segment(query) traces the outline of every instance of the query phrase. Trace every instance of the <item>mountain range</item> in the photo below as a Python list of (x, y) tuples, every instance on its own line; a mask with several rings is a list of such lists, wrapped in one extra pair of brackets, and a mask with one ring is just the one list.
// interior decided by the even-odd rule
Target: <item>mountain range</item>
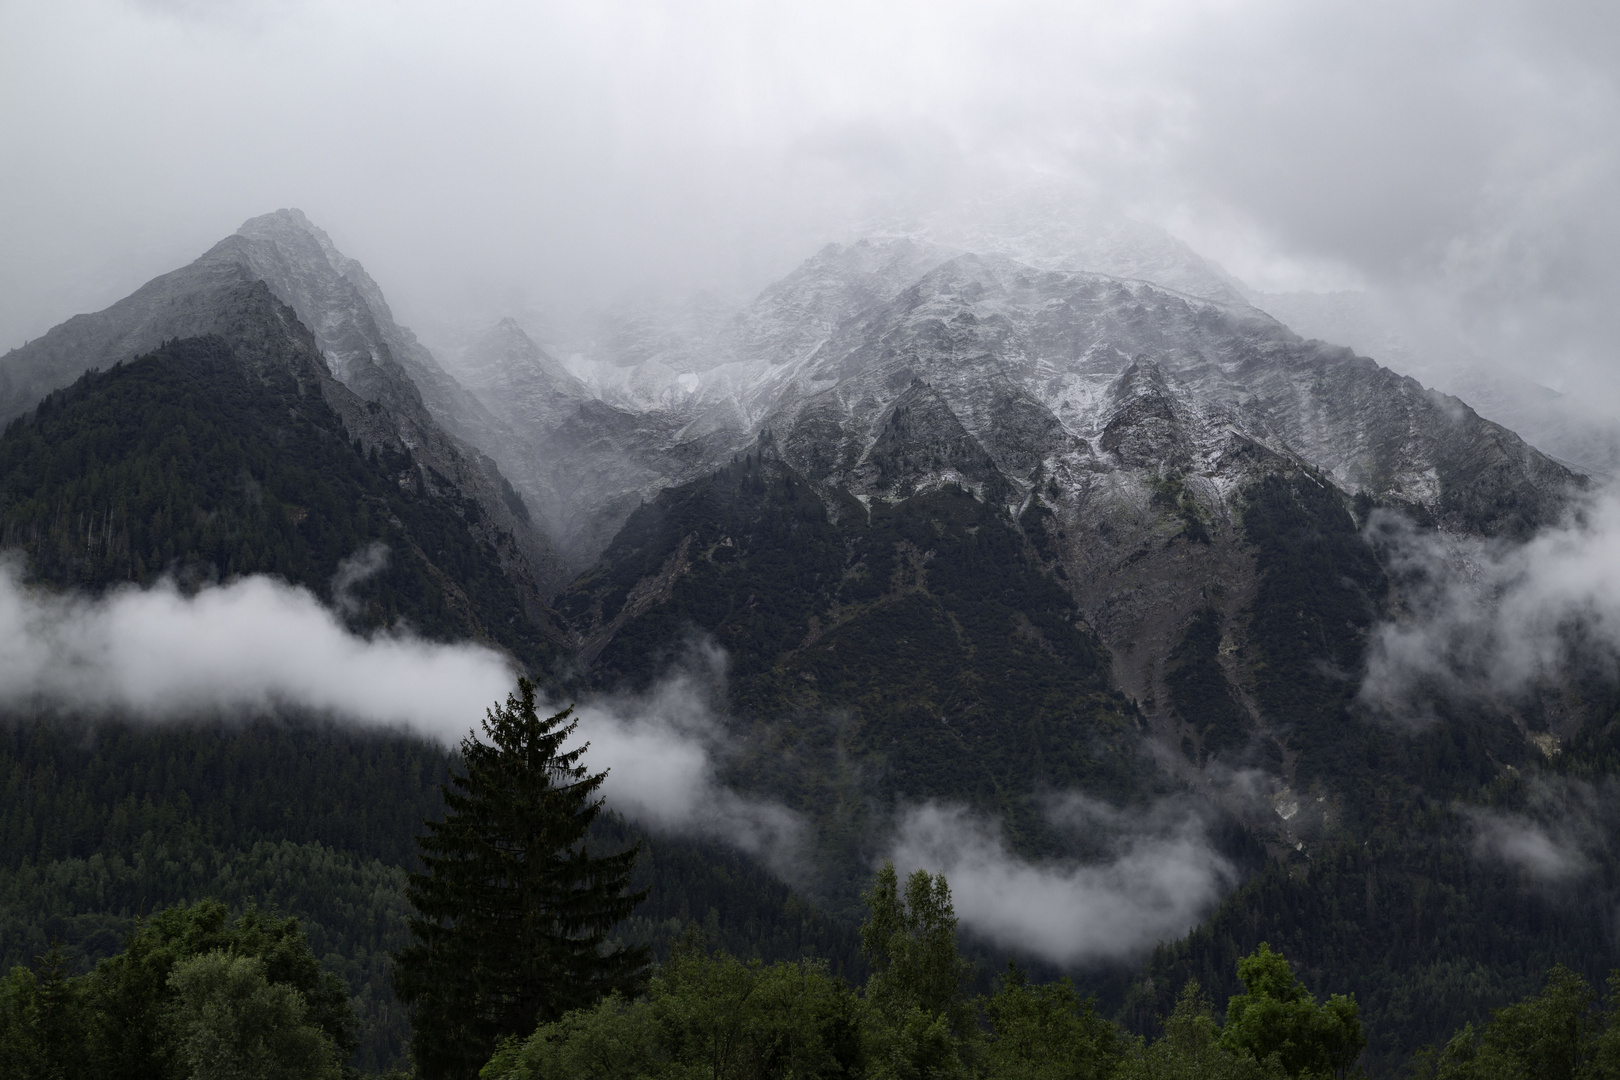
[[(1203, 800), (1213, 842), (1248, 880), (1200, 932), (1157, 956), (1121, 1006), (1148, 1020), (1174, 996), (1168, 974), (1194, 972), (1218, 989), (1226, 954), (1257, 942), (1265, 904), (1314, 911), (1363, 879), (1315, 872), (1377, 848), (1384, 876), (1349, 920), (1364, 939), (1435, 915), (1420, 880), (1455, 890), (1469, 833), (1456, 807), (1546, 764), (1549, 747), (1590, 743), (1615, 711), (1610, 691), (1551, 686), (1560, 710), (1501, 702), (1424, 727), (1390, 726), (1356, 696), (1374, 624), (1401, 616), (1417, 583), (1379, 544), (1375, 522), (1399, 519), (1440, 543), (1515, 544), (1560, 521), (1593, 482), (1465, 404), (1342, 346), (1301, 337), (1190, 248), (1145, 225), (988, 214), (962, 221), (900, 224), (820, 250), (741, 308), (606, 313), (588, 337), (541, 344), (509, 317), (434, 355), (395, 320), (375, 281), (297, 210), (277, 210), (99, 314), (77, 316), (0, 360), (0, 537), (26, 552), (39, 582), (94, 589), (176, 573), (191, 581), (273, 572), (337, 602), (337, 567), (358, 547), (384, 539), (399, 564), (366, 586), (356, 626), (378, 629), (404, 618), (433, 637), (494, 643), (562, 694), (647, 691), (677, 667), (695, 639), (719, 645), (730, 662), (719, 702), (737, 748), (721, 769), (731, 787), (775, 799), (816, 826), (803, 891), (843, 918), (895, 812), (932, 801), (995, 816), (1023, 858), (1087, 860), (1108, 854), (1109, 838), (1068, 829), (1052, 813), (1054, 796), (1075, 792), (1140, 815), (1178, 792)], [(1422, 933), (1380, 957), (1346, 957), (1323, 915), (1288, 955), (1359, 990), (1387, 1032), (1378, 1061), (1525, 985), (1533, 960), (1603, 937), (1599, 923), (1565, 937), (1544, 929), (1545, 903), (1533, 897), (1497, 928), (1535, 942), (1532, 954), (1490, 953), (1485, 974), (1441, 968), (1452, 954)], [(1451, 996), (1445, 1015), (1405, 1020), (1388, 980), (1417, 973)], [(168, 501), (127, 511), (154, 475), (175, 476)], [(108, 479), (80, 483), (59, 462), (86, 460), (89, 445)], [(1477, 893), (1485, 906), (1533, 887), (1509, 875)], [(214, 441), (175, 451), (174, 425)], [(1487, 917), (1461, 900), (1452, 915), (1471, 928)]]

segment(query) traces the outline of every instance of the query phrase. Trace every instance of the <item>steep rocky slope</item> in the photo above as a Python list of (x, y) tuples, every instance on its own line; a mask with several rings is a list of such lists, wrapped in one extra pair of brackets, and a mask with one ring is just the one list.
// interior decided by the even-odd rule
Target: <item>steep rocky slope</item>
[[(719, 466), (768, 427), (779, 434), (787, 459), (815, 471), (795, 447), (835, 456), (870, 476), (883, 414), (914, 378), (931, 384), (1019, 495), (1029, 494), (1034, 463), (1059, 479), (1098, 475), (1099, 451), (1118, 464), (1156, 462), (1183, 469), (1217, 454), (1228, 430), (1324, 473), (1349, 494), (1359, 490), (1468, 531), (1523, 533), (1548, 512), (1545, 494), (1563, 484), (1559, 467), (1457, 403), (1339, 348), (1305, 342), (1237, 296), (1226, 277), (1162, 233), (1144, 236), (1116, 222), (1111, 229), (955, 229), (955, 238), (1020, 252), (1046, 265), (1098, 260), (1196, 286), (1215, 301), (1152, 283), (977, 254), (910, 236), (879, 237), (824, 248), (701, 341), (687, 339), (681, 347), (564, 355), (539, 382), (523, 363), (480, 362), (479, 395), (533, 447), (523, 490), (544, 503), (575, 567), (587, 566), (634, 507), (660, 490)], [(1177, 447), (1172, 460), (1145, 433), (1156, 424)], [(557, 476), (593, 478), (563, 496)], [(1140, 378), (1116, 382), (1140, 358)], [(581, 385), (597, 399), (595, 410), (579, 396)], [(579, 377), (563, 390), (563, 369)], [(803, 439), (786, 429), (804, 423)]]
[(524, 499), (532, 506), (572, 572), (586, 569), (603, 550), (633, 510), (663, 489), (701, 474), (744, 443), (743, 428), (732, 427), (705, 438), (680, 414), (658, 409), (636, 411), (602, 400), (508, 319), (450, 355), (458, 376), (513, 433), (504, 444), (503, 457)]
[(549, 593), (559, 585), (562, 566), (517, 493), (491, 457), (475, 448), (466, 434), (497, 444), (495, 418), (443, 371), (409, 333), (396, 325), (374, 282), (297, 211), (285, 210), (253, 219), (188, 266), (161, 276), (102, 312), (74, 317), (27, 345), (0, 357), (0, 419), (21, 415), (51, 390), (67, 385), (89, 368), (103, 368), (155, 348), (164, 341), (217, 332), (223, 307), (241, 286), (262, 281), (312, 332), (331, 374), (362, 400), (377, 405), (435, 484), (476, 501), (482, 514), (508, 538), (505, 549), (511, 568)]
[(1345, 344), (1377, 357), (1386, 366), (1467, 401), (1479, 414), (1514, 431), (1537, 448), (1580, 471), (1604, 480), (1620, 474), (1620, 429), (1609, 397), (1603, 390), (1560, 393), (1486, 356), (1442, 320), (1404, 309), (1390, 299), (1358, 290), (1323, 293), (1252, 294), (1252, 301), (1303, 335)]
[[(556, 652), (558, 636), (509, 534), (441, 473), (423, 463), (387, 410), (364, 400), (332, 376), (313, 336), (260, 280), (222, 288), (212, 299), (208, 332), (167, 341), (151, 352), (84, 376), (8, 427), (0, 443), (0, 545), (24, 553), (35, 582), (96, 590), (172, 576), (187, 586), (250, 574), (272, 574), (318, 593), (360, 629), (395, 627), (402, 619), (419, 633), (450, 640), (476, 638), (498, 645), (527, 664), (540, 664)], [(375, 552), (367, 575), (342, 574), (344, 562), (367, 550)]]
[[(1162, 230), (1120, 217), (1061, 213), (1039, 204), (998, 206), (996, 214), (881, 223), (868, 238), (827, 246), (736, 310), (704, 293), (679, 301), (644, 302), (605, 311), (560, 338), (553, 352), (610, 412), (598, 411), (557, 440), (518, 419), (513, 427), (534, 452), (525, 464), (502, 456), (502, 465), (529, 499), (550, 508), (545, 519), (573, 567), (582, 568), (601, 552), (634, 507), (671, 483), (681, 483), (719, 465), (749, 442), (800, 364), (848, 320), (893, 299), (928, 271), (967, 251), (1001, 253), (1040, 267), (1086, 270), (1150, 280), (1241, 307), (1245, 305), (1235, 281)], [(504, 382), (485, 359), (477, 376), (459, 366), (486, 346), (475, 341), (455, 350), (449, 361), (463, 380), (478, 378), (480, 399), (503, 419), (544, 414), (553, 386), (537, 387), (521, 362)], [(593, 483), (562, 492), (579, 475), (589, 475)]]
[(1036, 271), (1005, 259), (964, 255), (930, 273), (894, 300), (846, 324), (798, 370), (763, 424), (780, 433), (789, 458), (828, 454), (858, 470), (903, 392), (921, 382), (932, 389), (1022, 494), (1043, 475), (1083, 490), (1091, 477), (1120, 470), (1197, 470), (1220, 492), (1220, 459), (1238, 437), (1324, 472), (1343, 490), (1413, 507), (1456, 529), (1519, 535), (1545, 521), (1570, 474), (1502, 428), (1482, 420), (1460, 402), (1432, 392), (1342, 348), (1305, 341), (1254, 309), (1226, 307), (1147, 285), (1090, 274)]

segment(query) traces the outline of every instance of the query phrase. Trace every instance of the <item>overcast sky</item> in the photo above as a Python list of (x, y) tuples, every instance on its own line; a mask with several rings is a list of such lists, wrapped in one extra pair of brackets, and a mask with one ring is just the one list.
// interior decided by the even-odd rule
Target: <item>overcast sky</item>
[(0, 0), (0, 348), (17, 345), (77, 311), (95, 309), (196, 255), (252, 214), (298, 205), (378, 278), (404, 322), (422, 324), (470, 307), (567, 306), (654, 284), (748, 292), (878, 212), (932, 206), (1039, 177), (1160, 223), (1262, 290), (1372, 286), (1426, 299), (1453, 313), (1485, 349), (1560, 379), (1613, 367), (1620, 318), (1620, 6), (1609, 2), (1226, 0), (1133, 3), (767, 2), (572, 3), (253, 0)]

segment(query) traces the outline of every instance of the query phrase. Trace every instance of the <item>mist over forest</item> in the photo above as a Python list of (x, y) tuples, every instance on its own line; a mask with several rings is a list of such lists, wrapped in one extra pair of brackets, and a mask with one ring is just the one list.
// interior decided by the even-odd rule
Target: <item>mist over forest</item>
[[(601, 1075), (676, 1075), (727, 987), (760, 986), (752, 1049), (716, 1075), (1013, 1076), (1046, 1059), (1065, 1076), (1459, 1076), (1620, 1074), (1620, 1029), (1601, 987), (1620, 963), (1620, 853), (1611, 797), (1620, 772), (1620, 381), (1615, 366), (1620, 258), (1620, 16), (1597, 4), (1201, 2), (819, 5), (80, 0), (0, 10), (0, 761), (0, 1073), (213, 1077), (236, 1055), (308, 1075), (551, 1076), (577, 1073), (597, 1038), (640, 1049)], [(474, 881), (468, 836), (526, 805), (576, 863), (524, 855)], [(567, 862), (587, 917), (522, 891)], [(478, 929), (469, 890), (488, 887), (516, 922)], [(550, 919), (545, 958), (491, 944)], [(1559, 1016), (1568, 1046), (1524, 1040)]]

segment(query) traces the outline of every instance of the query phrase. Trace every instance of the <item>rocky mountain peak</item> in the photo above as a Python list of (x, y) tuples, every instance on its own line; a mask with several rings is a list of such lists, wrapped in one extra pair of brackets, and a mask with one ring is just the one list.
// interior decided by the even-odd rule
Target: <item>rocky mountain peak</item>
[(1248, 306), (1245, 287), (1219, 266), (1159, 226), (1132, 217), (1061, 186), (1038, 183), (945, 208), (918, 219), (894, 219), (874, 223), (878, 230), (957, 250), (997, 255), (1036, 269), (1091, 272), (1119, 278), (1148, 281), (1168, 289), (1231, 306)]
[(1173, 393), (1159, 364), (1141, 355), (1107, 387), (1106, 397), (1113, 410), (1105, 416), (1097, 445), (1102, 451), (1113, 454), (1124, 465), (1137, 468), (1182, 467), (1189, 463), (1190, 449)]
[(292, 250), (312, 243), (320, 250), (321, 256), (329, 260), (342, 260), (343, 256), (338, 252), (329, 235), (309, 220), (302, 210), (295, 208), (282, 208), (275, 211), (248, 219), (236, 230), (236, 235), (277, 245)]
[(544, 429), (554, 426), (572, 404), (595, 399), (588, 387), (530, 338), (514, 318), (505, 317), (447, 359), (457, 378), (499, 418), (521, 430)]
[[(1568, 475), (1514, 438), (1360, 356), (1300, 338), (1222, 283), (1225, 279), (1167, 235), (1112, 217), (1049, 223), (1015, 215), (977, 230), (905, 227), (821, 248), (726, 321), (702, 305), (663, 322), (645, 305), (620, 325), (622, 344), (559, 363), (505, 322), (456, 354), (452, 366), (525, 447), (524, 462), (502, 461), (567, 542), (574, 565), (587, 566), (639, 501), (722, 465), (766, 428), (779, 434), (784, 458), (811, 481), (876, 499), (928, 488), (949, 476), (1016, 509), (1038, 483), (1113, 500), (1141, 499), (1151, 478), (1177, 471), (1216, 514), (1249, 478), (1233, 461), (1293, 462), (1319, 471), (1342, 489), (1424, 509), (1467, 531), (1516, 528), (1465, 489), (1488, 474), (1516, 488), (1507, 500), (1536, 518), (1556, 505)], [(1503, 466), (1481, 472), (1475, 456)]]
[[(445, 371), (409, 331), (395, 323), (378, 287), (359, 264), (338, 252), (326, 235), (297, 210), (285, 209), (250, 220), (191, 264), (155, 279), (104, 311), (74, 318), (6, 357), (0, 368), (0, 411), (11, 417), (27, 410), (49, 391), (69, 384), (88, 368), (105, 366), (150, 351), (167, 340), (233, 332), (229, 313), (237, 309), (242, 288), (259, 282), (278, 303), (288, 306), (317, 345), (322, 364), (357, 401), (370, 403), (385, 414), (387, 429), (445, 493), (475, 501), (494, 530), (507, 536), (508, 563), (549, 590), (560, 585), (561, 568), (545, 537), (531, 523), (521, 498), (479, 445), (505, 445), (497, 419)], [(359, 438), (371, 410), (339, 409)]]
[(879, 423), (876, 436), (849, 477), (850, 487), (862, 495), (892, 498), (906, 497), (928, 489), (954, 483), (980, 492), (999, 486), (999, 474), (994, 460), (979, 441), (970, 434), (941, 395), (919, 377), (897, 397)]

